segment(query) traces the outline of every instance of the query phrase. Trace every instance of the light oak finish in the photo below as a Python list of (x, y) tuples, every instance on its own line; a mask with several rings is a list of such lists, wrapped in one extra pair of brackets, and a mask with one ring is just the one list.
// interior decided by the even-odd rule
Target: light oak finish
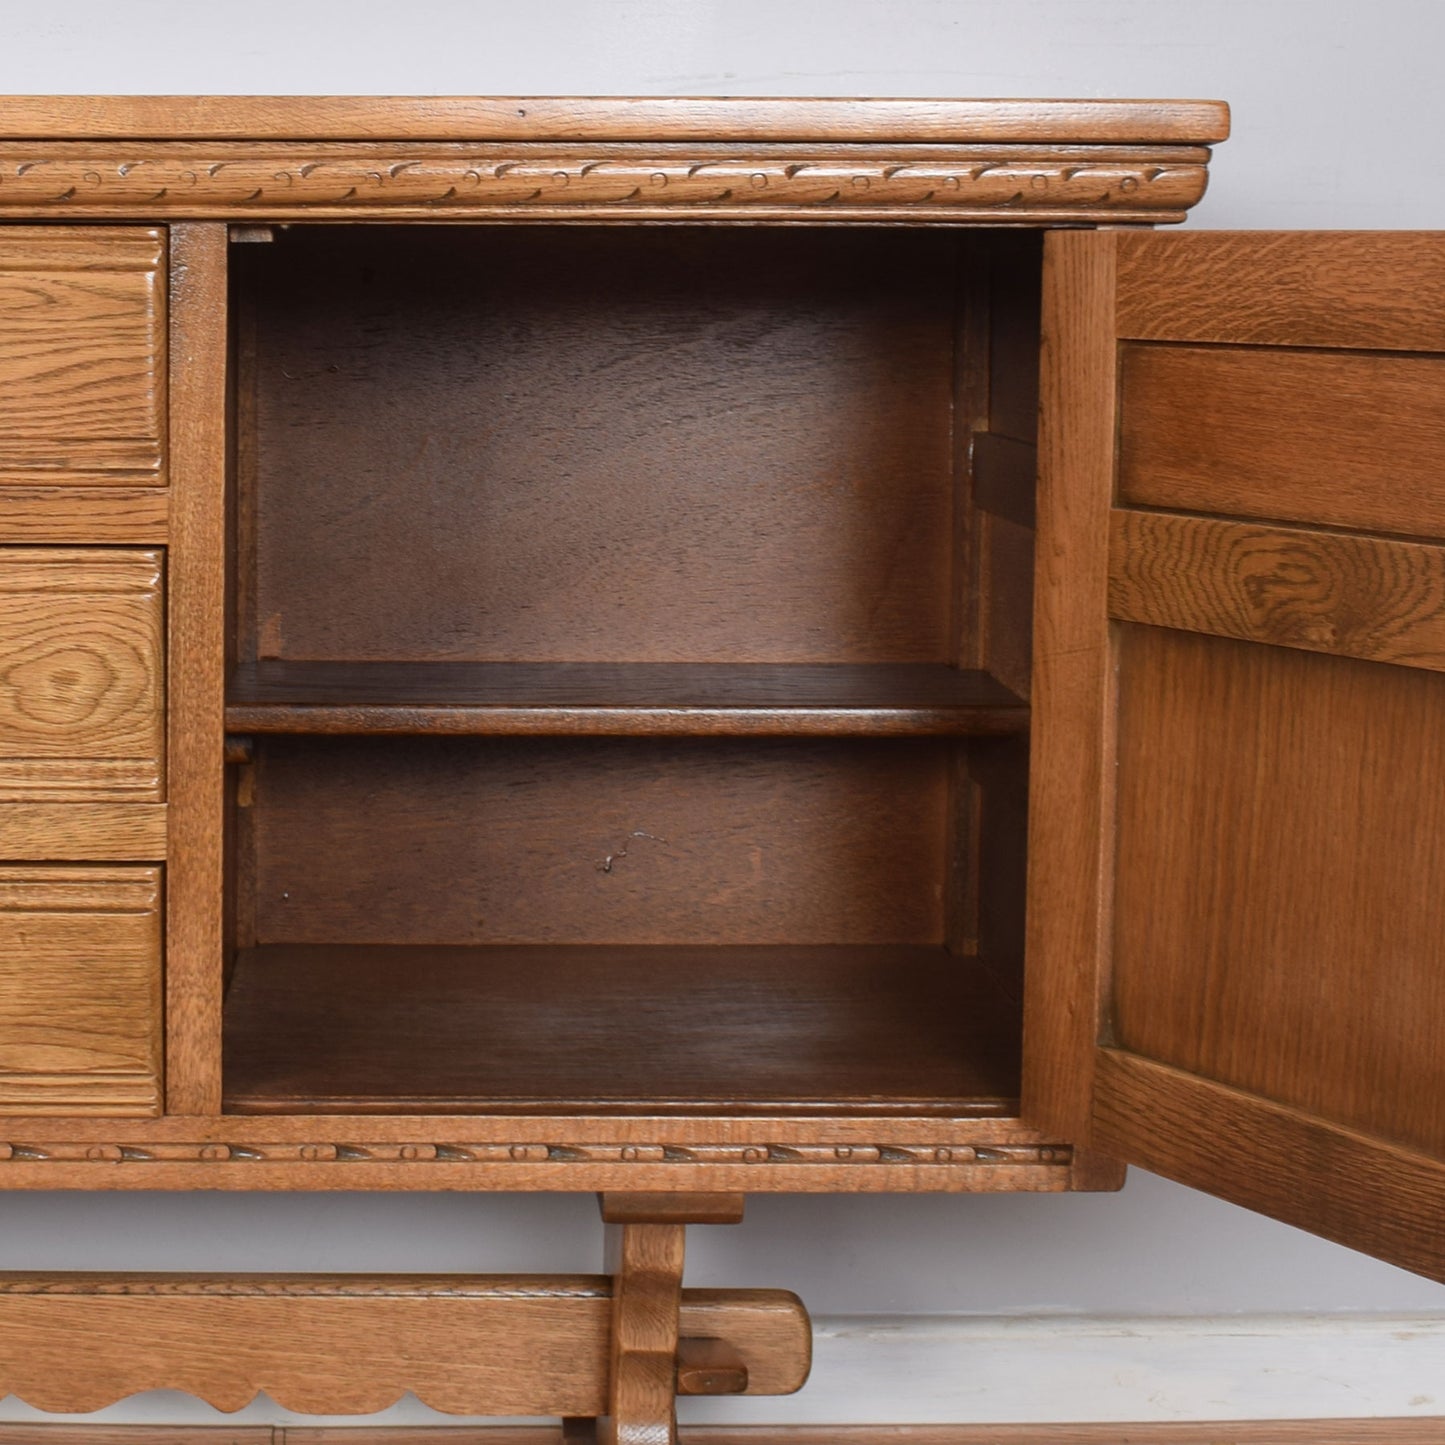
[(1440, 674), (1146, 627), (1128, 627), (1121, 636), (1118, 732), (1119, 772), (1111, 1037), (1119, 1047), (1445, 1160), (1445, 1051), (1439, 1047), (1445, 992), (1439, 945), (1445, 930), (1445, 895), (1434, 883), (1445, 871), (1445, 733), (1433, 721), (1445, 707), (1445, 679)]
[(159, 1115), (161, 1079), (161, 1008), (160, 869), (153, 867), (0, 867), (0, 1015), (6, 1022), (0, 1046), (0, 1115), (105, 1117)]
[(1278, 527), (1119, 509), (1111, 515), (1110, 614), (1120, 620), (1439, 671), (1445, 669), (1445, 547), (1298, 528)]
[(1203, 231), (1177, 236), (1139, 232), (1117, 237), (1119, 281), (1117, 335), (1129, 339), (1258, 346), (1394, 350), (1412, 352), (1445, 352), (1445, 264), (1437, 232), (1217, 232)]
[(1116, 368), (1112, 333), (1116, 286), (1115, 237), (1060, 233), (1045, 238), (1037, 558), (1034, 635), (1034, 712), (1031, 736), (1023, 1105), (1025, 1118), (1045, 1119), (1066, 1138), (1086, 1133), (1110, 916), (1105, 902), (1110, 884), (1112, 794), (1106, 783), (1115, 753), (1112, 654), (1107, 628), (1108, 556), (1099, 539), (1106, 538), (1115, 464)]
[(52, 860), (97, 861), (164, 860), (167, 846), (167, 806), (163, 804), (57, 802), (9, 802), (0, 807), (0, 858), (43, 858)]
[[(1445, 1281), (1445, 1222), (1438, 1205), (1445, 1182), (1445, 1162), (1418, 1149), (1403, 1148), (1320, 1117), (1121, 1050), (1101, 1049), (1092, 1140), (1099, 1149), (1114, 1151), (1155, 1172), (1184, 1180), (1200, 1176), (1199, 1120), (1208, 1119), (1210, 1151), (1232, 1163), (1226, 1181), (1213, 1183), (1213, 1192), (1285, 1222), (1341, 1242), (1437, 1280)], [(1325, 1188), (1306, 1187), (1306, 1179), (1328, 1179)]]
[(10, 801), (51, 802), (65, 800), (154, 802), (164, 797), (164, 604), (162, 554), (157, 550), (0, 547), (0, 812)]
[(675, 1407), (680, 1305), (686, 1230), (682, 1223), (635, 1222), (608, 1226), (608, 1269), (615, 1282), (610, 1336), (609, 1399), (605, 1413), (600, 1412), (596, 1425), (597, 1445), (676, 1445), (677, 1428)]
[(955, 139), (1071, 144), (1090, 141), (1207, 143), (1227, 138), (1230, 112), (1223, 102), (1194, 100), (922, 99), (642, 97), (11, 96), (0, 99), (0, 134), (48, 139), (97, 138), (124, 139), (421, 139), (718, 140), (942, 141)]
[(174, 1113), (216, 1113), (220, 1105), (219, 1071), (223, 877), (223, 779), (219, 764), (224, 744), (224, 500), (226, 461), (226, 227), (222, 224), (189, 224), (170, 227), (171, 282), (170, 397), (171, 495), (168, 636), (170, 691), (168, 730), (171, 857), (167, 873), (166, 947), (167, 1111)]
[[(1030, 958), (1024, 1116), (1115, 1154), (1437, 1278), (1445, 1278), (1445, 1119), (1438, 1044), (1445, 1008), (1439, 973), (1440, 753), (1436, 720), (1445, 701), (1435, 650), (1443, 594), (1438, 544), (1351, 533), (1445, 533), (1432, 493), (1445, 433), (1433, 355), (1401, 354), (1432, 341), (1445, 238), (1180, 238), (1181, 246), (1120, 235), (1048, 238), (1055, 266), (1073, 250), (1118, 267), (1089, 317), (1059, 311), (1053, 322), (1083, 321), (1071, 371), (1045, 352), (1045, 474), (1040, 513), (1044, 556), (1072, 555), (1091, 579), (1108, 567), (1109, 595), (1080, 596), (1066, 618), (1057, 589), (1039, 592), (1051, 629), (1066, 624), (1096, 683), (1090, 698), (1035, 688), (1036, 738), (1089, 779), (1083, 792), (1058, 791), (1046, 815), (1036, 790), (1035, 829), (1054, 867), (1033, 873), (1034, 947), (1076, 929), (1069, 965)], [(1328, 318), (1348, 273), (1367, 295), (1420, 296), (1419, 310), (1385, 306), (1367, 336), (1346, 310), (1333, 333)], [(1158, 301), (1195, 257), (1216, 285), (1212, 308), (1200, 291), (1166, 324)], [(1041, 1037), (1050, 1067), (1095, 1073), (1088, 1116), (1067, 1082), (1030, 1092)], [(1277, 294), (1246, 266), (1240, 304), (1220, 267), (1247, 247), (1281, 268)], [(1280, 525), (1139, 511), (1140, 504), (1276, 519)], [(1060, 486), (1089, 507), (1070, 517), (1051, 500)], [(1108, 512), (1117, 433), (1118, 498), (1132, 507)], [(1121, 355), (1117, 398), (1097, 382)], [(1170, 344), (1121, 341), (1164, 330)]]
[(1122, 348), (1118, 496), (1130, 505), (1228, 514), (1435, 537), (1445, 534), (1445, 505), (1439, 486), (1440, 457), (1445, 453), (1445, 357), (1187, 346), (1127, 345)]
[[(101, 1275), (0, 1274), (0, 1387), (37, 1408), (66, 1411), (96, 1410), (143, 1389), (182, 1389), (225, 1411), (239, 1409), (263, 1390), (284, 1409), (307, 1413), (362, 1414), (390, 1407), (408, 1388), (431, 1407), (453, 1414), (602, 1415), (611, 1397), (609, 1354), (616, 1290), (607, 1276), (529, 1276)], [(749, 1364), (749, 1393), (786, 1395), (801, 1387), (810, 1363), (810, 1328), (798, 1299), (780, 1290), (677, 1292), (669, 1296), (673, 1331), (727, 1340)], [(656, 1362), (671, 1400), (673, 1360)], [(683, 1225), (642, 1225), (628, 1228), (681, 1233)]]
[(16, 543), (157, 544), (166, 541), (169, 506), (168, 490), (152, 487), (56, 487), (0, 485), (0, 545)]
[(165, 392), (165, 232), (153, 227), (4, 226), (0, 231), (0, 485), (51, 482), (85, 485), (162, 481)]

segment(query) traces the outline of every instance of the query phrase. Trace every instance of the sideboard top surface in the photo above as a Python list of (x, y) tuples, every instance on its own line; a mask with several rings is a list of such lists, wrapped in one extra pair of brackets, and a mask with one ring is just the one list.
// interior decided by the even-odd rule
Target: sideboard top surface
[(1204, 193), (1210, 144), (1228, 135), (1228, 107), (1215, 101), (763, 98), (143, 97), (0, 97), (0, 219), (304, 221), (391, 220), (558, 222), (1047, 225), (1168, 223), (1180, 221)]
[(161, 96), (0, 96), (0, 137), (32, 139), (572, 141), (959, 142), (1094, 144), (1205, 144), (1225, 140), (1229, 131), (1229, 110), (1224, 102), (1195, 100), (884, 99), (739, 97)]

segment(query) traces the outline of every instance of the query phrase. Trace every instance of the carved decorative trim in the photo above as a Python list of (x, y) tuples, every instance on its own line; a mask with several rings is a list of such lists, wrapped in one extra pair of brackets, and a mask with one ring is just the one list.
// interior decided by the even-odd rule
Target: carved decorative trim
[(47, 1143), (0, 1142), (0, 1162), (137, 1164), (186, 1162), (279, 1163), (543, 1164), (554, 1163), (601, 1164), (772, 1165), (869, 1166), (891, 1165), (960, 1167), (1069, 1166), (1074, 1151), (1067, 1146), (1002, 1145), (985, 1147), (950, 1145), (893, 1145), (651, 1144), (330, 1142), (280, 1143), (167, 1142), (150, 1144), (71, 1141)]
[(803, 211), (845, 219), (875, 219), (883, 212), (934, 219), (1178, 218), (1204, 194), (1208, 151), (1196, 147), (1024, 146), (742, 146), (614, 145), (587, 152), (542, 144), (495, 148), (412, 145), (269, 146), (180, 144), (125, 148), (56, 143), (41, 154), (13, 145), (0, 148), (0, 211), (55, 215), (207, 215), (219, 211), (237, 219), (356, 213), (467, 215), (489, 212), (541, 217), (597, 214), (639, 219), (695, 212), (703, 218), (767, 217)]

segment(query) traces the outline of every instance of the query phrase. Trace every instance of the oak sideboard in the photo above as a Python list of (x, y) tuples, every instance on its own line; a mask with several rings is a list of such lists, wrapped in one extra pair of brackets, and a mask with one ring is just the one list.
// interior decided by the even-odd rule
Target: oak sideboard
[(675, 1392), (787, 1392), (807, 1375), (808, 1317), (783, 1291), (681, 1289), (684, 1226), (736, 1218), (747, 1192), (1110, 1190), (1130, 1162), (1445, 1280), (1445, 234), (1156, 232), (1198, 201), (1228, 113), (1218, 102), (13, 97), (0, 116), (0, 1189), (596, 1190), (615, 1238), (608, 1272), (584, 1277), (0, 1275), (0, 1388), (45, 1409), (92, 1410), (138, 1388), (179, 1387), (234, 1409), (263, 1388), (297, 1411), (373, 1411), (407, 1390), (449, 1412), (563, 1415), (579, 1440), (668, 1441)]

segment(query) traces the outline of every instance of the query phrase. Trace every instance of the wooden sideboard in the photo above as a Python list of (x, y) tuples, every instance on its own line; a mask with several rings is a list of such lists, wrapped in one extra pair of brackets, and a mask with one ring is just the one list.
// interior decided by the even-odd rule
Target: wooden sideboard
[[(1214, 102), (20, 98), (0, 103), (0, 1188), (598, 1190), (615, 1236), (616, 1266), (585, 1280), (0, 1275), (0, 1387), (50, 1409), (89, 1409), (138, 1387), (173, 1385), (234, 1406), (264, 1387), (298, 1410), (373, 1410), (409, 1387), (440, 1409), (601, 1417), (606, 1440), (667, 1440), (674, 1390), (792, 1390), (807, 1372), (807, 1316), (779, 1291), (680, 1292), (684, 1225), (737, 1218), (743, 1193), (1110, 1189), (1129, 1161), (1445, 1279), (1445, 729), (1445, 360), (1445, 237), (1425, 234), (1153, 233), (1197, 202), (1228, 113)], [(322, 1341), (299, 1366), (285, 1340)]]

